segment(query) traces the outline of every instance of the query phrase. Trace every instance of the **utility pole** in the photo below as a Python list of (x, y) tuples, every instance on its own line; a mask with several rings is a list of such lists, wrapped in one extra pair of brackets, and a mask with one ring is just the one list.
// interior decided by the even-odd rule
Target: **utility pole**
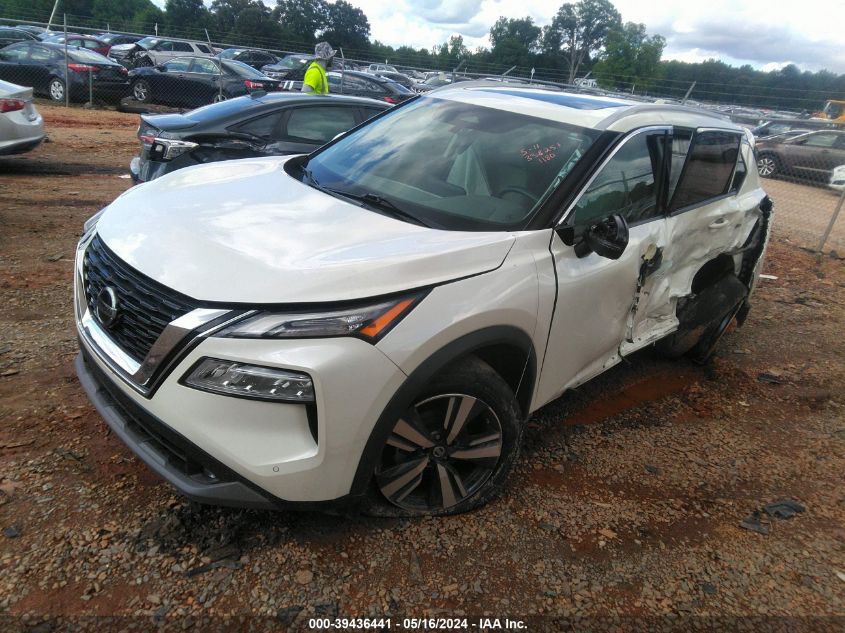
[(47, 30), (50, 31), (51, 29), (51, 25), (57, 9), (59, 2), (59, 0), (55, 0), (54, 6), (51, 13), (49, 20), (48, 19)]
[(688, 98), (696, 84), (696, 81), (693, 81), (691, 85), (687, 91), (682, 101), (682, 104), (685, 104)]
[(69, 82), (68, 53), (67, 23), (66, 14), (63, 14), (64, 34), (64, 50), (65, 66), (64, 81), (65, 103), (66, 107), (69, 107), (69, 93), (70, 89)]

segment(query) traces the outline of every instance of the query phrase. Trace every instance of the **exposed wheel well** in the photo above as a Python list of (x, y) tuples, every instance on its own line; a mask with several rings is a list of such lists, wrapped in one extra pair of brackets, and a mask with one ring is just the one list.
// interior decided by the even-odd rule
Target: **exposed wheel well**
[(727, 275), (735, 272), (735, 265), (732, 256), (725, 254), (721, 254), (703, 265), (696, 274), (693, 279), (690, 292), (694, 295), (698, 294), (704, 289), (713, 285)]
[(526, 352), (517, 346), (506, 344), (494, 344), (474, 350), (471, 353), (492, 367), (512, 389), (516, 397), (523, 415), (527, 417), (534, 383), (533, 369)]

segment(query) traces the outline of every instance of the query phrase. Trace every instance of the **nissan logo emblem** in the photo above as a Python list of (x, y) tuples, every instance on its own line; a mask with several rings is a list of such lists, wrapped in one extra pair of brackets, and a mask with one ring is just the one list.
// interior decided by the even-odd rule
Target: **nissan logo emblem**
[(95, 312), (98, 320), (104, 327), (109, 328), (116, 324), (120, 315), (117, 295), (114, 288), (110, 286), (105, 286), (98, 294), (96, 298)]

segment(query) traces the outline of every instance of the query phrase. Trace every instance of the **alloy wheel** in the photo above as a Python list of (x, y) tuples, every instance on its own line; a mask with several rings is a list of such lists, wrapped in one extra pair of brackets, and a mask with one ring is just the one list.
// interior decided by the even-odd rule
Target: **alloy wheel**
[(767, 177), (775, 173), (777, 165), (773, 157), (767, 156), (762, 156), (757, 162), (758, 172), (760, 176)]
[(218, 103), (227, 100), (227, 96), (226, 95), (221, 93), (216, 93), (212, 99), (212, 103)]
[(491, 407), (481, 400), (469, 395), (450, 393), (427, 398), (410, 407), (397, 422), (388, 439), (375, 472), (375, 482), (386, 499), (398, 507), (415, 512), (437, 513), (450, 509), (475, 494), (491, 477), (502, 453), (502, 428), (499, 418)]
[(136, 101), (143, 102), (147, 101), (149, 98), (149, 85), (144, 81), (142, 80), (135, 83), (132, 88), (133, 96)]
[(54, 101), (63, 101), (65, 98), (65, 91), (64, 84), (61, 80), (57, 79), (53, 79), (50, 83), (48, 88), (50, 96)]

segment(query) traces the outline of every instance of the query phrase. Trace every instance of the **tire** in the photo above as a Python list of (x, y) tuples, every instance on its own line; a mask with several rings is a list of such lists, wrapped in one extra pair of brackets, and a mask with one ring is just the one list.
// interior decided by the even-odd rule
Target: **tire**
[(152, 99), (152, 91), (149, 82), (143, 79), (138, 79), (132, 85), (131, 90), (133, 99), (140, 103), (149, 103)]
[(223, 101), (227, 101), (228, 97), (225, 93), (221, 93), (217, 92), (213, 97), (211, 103), (218, 103)]
[(758, 157), (757, 164), (758, 173), (761, 177), (770, 178), (780, 173), (781, 167), (779, 160), (774, 154), (762, 154)]
[(64, 81), (58, 78), (52, 78), (48, 84), (47, 92), (51, 100), (58, 102), (64, 102), (66, 97), (65, 94), (65, 85)]
[(519, 407), (511, 388), (490, 366), (477, 358), (470, 356), (447, 369), (415, 398), (413, 403), (396, 423), (379, 456), (364, 509), (365, 513), (377, 516), (437, 516), (459, 514), (484, 505), (501, 492), (516, 462), (524, 428)]

